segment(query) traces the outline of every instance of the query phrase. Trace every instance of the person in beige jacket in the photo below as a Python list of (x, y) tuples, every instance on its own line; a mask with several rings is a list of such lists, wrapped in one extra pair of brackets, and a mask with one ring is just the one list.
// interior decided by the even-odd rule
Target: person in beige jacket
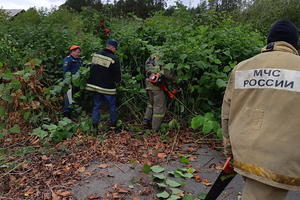
[(245, 177), (245, 185), (242, 194), (242, 200), (284, 200), (289, 190), (300, 191), (300, 153), (299, 149), (300, 139), (300, 57), (297, 50), (298, 46), (298, 30), (291, 21), (282, 20), (275, 23), (270, 30), (268, 37), (267, 46), (263, 48), (261, 53), (238, 64), (233, 70), (230, 77), (223, 100), (222, 111), (222, 126), (224, 137), (225, 156), (233, 156), (235, 171)]
[(149, 80), (149, 76), (153, 73), (158, 73), (162, 75), (164, 79), (162, 80), (166, 81), (166, 80), (174, 82), (176, 78), (174, 72), (170, 70), (166, 70), (163, 66), (159, 65), (159, 57), (155, 56), (150, 56), (147, 60), (145, 64), (145, 70), (147, 78), (145, 82), (147, 92), (148, 96), (147, 102), (147, 106), (143, 121), (143, 125), (146, 127), (151, 127), (153, 131), (158, 131), (165, 116), (167, 109), (167, 97), (164, 91), (157, 86), (157, 85), (152, 84)]

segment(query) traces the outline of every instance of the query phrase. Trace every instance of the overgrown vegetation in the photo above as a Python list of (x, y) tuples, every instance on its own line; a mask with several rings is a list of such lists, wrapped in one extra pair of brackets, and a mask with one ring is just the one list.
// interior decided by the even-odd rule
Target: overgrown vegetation
[[(13, 127), (19, 127), (21, 131), (34, 134), (42, 138), (55, 137), (53, 126), (60, 129), (60, 125), (64, 120), (60, 113), (62, 102), (62, 96), (72, 79), (62, 78), (62, 60), (68, 53), (67, 49), (71, 44), (76, 44), (82, 47), (85, 66), (72, 78), (73, 84), (81, 88), (76, 100), (77, 104), (74, 108), (78, 117), (75, 121), (81, 123), (81, 119), (87, 119), (90, 111), (90, 102), (89, 95), (84, 89), (89, 70), (89, 64), (92, 53), (102, 48), (106, 39), (111, 38), (120, 41), (120, 47), (118, 52), (122, 65), (122, 82), (118, 87), (119, 109), (122, 118), (125, 123), (140, 123), (145, 109), (146, 93), (144, 86), (144, 62), (150, 54), (158, 55), (161, 59), (161, 63), (167, 69), (175, 71), (177, 75), (177, 82), (168, 87), (181, 88), (181, 92), (175, 100), (169, 102), (169, 108), (168, 119), (175, 119), (185, 127), (191, 127), (207, 134), (213, 132), (220, 138), (222, 134), (219, 123), (220, 117), (220, 107), (228, 76), (232, 68), (239, 62), (252, 56), (257, 53), (264, 43), (264, 36), (259, 32), (265, 32), (272, 22), (279, 18), (289, 18), (299, 23), (294, 10), (298, 4), (293, 1), (283, 5), (285, 11), (279, 12), (273, 12), (272, 17), (257, 17), (261, 14), (267, 15), (271, 13), (260, 12), (261, 9), (270, 6), (267, 1), (249, 1), (245, 4), (239, 1), (210, 1), (207, 5), (204, 0), (197, 8), (190, 9), (180, 4), (164, 10), (165, 1), (134, 1), (117, 1), (115, 4), (106, 4), (99, 1), (81, 1), (81, 5), (73, 1), (68, 1), (58, 9), (48, 10), (41, 10), (31, 9), (10, 20), (4, 13), (1, 14), (0, 41), (1, 92), (0, 113), (2, 131), (1, 136), (8, 135)], [(66, 137), (59, 138), (55, 141), (70, 137), (78, 131), (90, 131), (86, 128), (80, 129), (78, 125), (73, 128), (67, 130)], [(103, 34), (103, 24), (112, 31), (108, 35)], [(140, 13), (141, 9), (135, 10), (143, 2), (144, 10)], [(117, 15), (111, 15), (116, 9), (122, 11)], [(245, 24), (246, 17), (252, 24)], [(279, 0), (277, 4), (284, 4)]]
[[(206, 194), (193, 195), (179, 189), (182, 180), (193, 178), (205, 185), (210, 185), (210, 182), (196, 175), (187, 156), (190, 152), (180, 151), (176, 146), (208, 139), (212, 148), (216, 148), (215, 141), (220, 141), (222, 134), (220, 123), (220, 108), (229, 73), (237, 63), (258, 53), (264, 44), (267, 31), (273, 22), (281, 18), (289, 19), (299, 26), (299, 4), (297, 0), (284, 1), (258, 0), (202, 0), (197, 8), (188, 8), (179, 3), (166, 9), (164, 0), (123, 0), (106, 3), (96, 0), (67, 0), (65, 4), (57, 8), (49, 10), (37, 10), (33, 8), (12, 18), (0, 10), (0, 173), (0, 193), (10, 198), (12, 194), (21, 198), (54, 199), (72, 195), (65, 191), (69, 183), (78, 179), (79, 174), (85, 172), (85, 165), (99, 156), (106, 161), (131, 162), (145, 164), (144, 171), (151, 172), (159, 192), (156, 197), (164, 199), (202, 199)], [(118, 86), (118, 108), (120, 119), (117, 124), (121, 134), (116, 136), (106, 125), (108, 115), (103, 112), (100, 135), (91, 134), (91, 98), (85, 87), (89, 71), (91, 55), (102, 48), (107, 39), (116, 39), (120, 44), (117, 54), (122, 64), (122, 81)], [(174, 100), (169, 100), (167, 117), (158, 134), (153, 134), (148, 130), (142, 130), (140, 125), (146, 106), (146, 98), (144, 65), (146, 60), (152, 54), (159, 56), (161, 65), (177, 74), (176, 83), (169, 83), (169, 89), (177, 88), (181, 91)], [(62, 59), (69, 54), (67, 48), (74, 44), (81, 46), (84, 64), (76, 75), (66, 74), (63, 79)], [(75, 94), (74, 115), (72, 119), (64, 118), (62, 114), (63, 96), (71, 83), (81, 89)], [(168, 161), (174, 157), (187, 166), (164, 175), (162, 168), (158, 166), (159, 162)]]

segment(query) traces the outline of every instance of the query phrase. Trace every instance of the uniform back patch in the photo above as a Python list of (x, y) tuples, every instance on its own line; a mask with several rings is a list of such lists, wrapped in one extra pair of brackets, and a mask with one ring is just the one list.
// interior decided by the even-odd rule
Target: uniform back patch
[(300, 92), (300, 71), (293, 70), (279, 69), (265, 68), (263, 69), (257, 69), (240, 71), (236, 71), (235, 74), (235, 89), (272, 89), (285, 90), (297, 92)]
[(94, 54), (93, 58), (92, 56), (92, 62), (93, 64), (97, 64), (104, 67), (108, 67), (106, 68), (110, 67), (110, 65), (114, 63), (114, 60), (109, 57), (97, 54)]

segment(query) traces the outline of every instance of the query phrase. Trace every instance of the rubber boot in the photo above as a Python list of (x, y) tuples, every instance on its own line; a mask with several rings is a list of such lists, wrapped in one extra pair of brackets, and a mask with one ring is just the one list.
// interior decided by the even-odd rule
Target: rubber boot
[(93, 135), (98, 135), (99, 131), (98, 133), (98, 126), (99, 124), (98, 123), (96, 124), (91, 125), (93, 126), (92, 131)]

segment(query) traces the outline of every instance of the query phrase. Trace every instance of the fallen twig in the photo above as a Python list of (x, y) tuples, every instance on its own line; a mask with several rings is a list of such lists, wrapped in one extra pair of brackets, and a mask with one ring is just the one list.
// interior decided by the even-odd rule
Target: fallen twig
[(177, 139), (179, 132), (179, 131), (178, 129), (174, 139), (171, 150), (167, 158), (167, 164), (169, 161), (170, 157), (172, 154), (174, 150), (174, 149)]
[(119, 170), (125, 174), (126, 174), (118, 165), (114, 163), (114, 166), (118, 168)]
[(25, 161), (21, 163), (20, 163), (12, 169), (5, 173), (1, 176), (0, 175), (0, 179), (11, 173), (13, 171), (19, 167), (23, 164), (25, 163)]
[(204, 167), (208, 164), (213, 160), (216, 159), (214, 157), (212, 158), (203, 165), (202, 167)]
[(23, 172), (19, 172), (9, 173), (11, 174), (15, 174), (22, 175), (27, 173), (31, 171), (32, 169), (31, 168)]
[(0, 196), (0, 200), (13, 200), (13, 198), (11, 198)]
[(224, 200), (229, 199), (227, 198), (235, 192), (231, 192), (226, 194), (222, 197), (222, 200)]
[(58, 199), (58, 196), (57, 195), (52, 189), (48, 183), (46, 183), (46, 184), (51, 192), (52, 195), (52, 199), (54, 200)]

